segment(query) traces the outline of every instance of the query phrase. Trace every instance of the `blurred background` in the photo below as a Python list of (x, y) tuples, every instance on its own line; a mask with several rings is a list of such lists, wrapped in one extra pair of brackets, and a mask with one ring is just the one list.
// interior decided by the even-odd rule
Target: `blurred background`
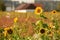
[(44, 10), (44, 11), (48, 11), (55, 10), (60, 11), (60, 1), (58, 0), (0, 0), (0, 9), (1, 11), (1, 6), (3, 6), (2, 10), (3, 8), (4, 10), (2, 11), (6, 11), (19, 10), (33, 10), (38, 6), (42, 7)]

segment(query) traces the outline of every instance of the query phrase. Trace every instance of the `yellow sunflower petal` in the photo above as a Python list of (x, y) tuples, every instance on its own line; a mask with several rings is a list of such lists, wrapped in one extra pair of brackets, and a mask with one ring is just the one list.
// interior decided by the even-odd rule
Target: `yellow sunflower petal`
[(37, 7), (35, 10), (35, 14), (40, 15), (43, 11), (44, 10), (40, 7)]
[(5, 31), (3, 32), (5, 37), (6, 37), (7, 33), (7, 31)]
[(11, 38), (8, 39), (11, 40)]
[(17, 22), (18, 18), (16, 16), (14, 19), (15, 24)]
[(55, 26), (53, 26), (53, 23), (49, 23), (49, 28), (55, 28)]
[(12, 27), (6, 27), (5, 29), (4, 27), (4, 32), (3, 33), (5, 37), (6, 37), (6, 36), (9, 30), (9, 33), (11, 28), (12, 31)]
[(53, 14), (57, 13), (57, 11), (55, 10), (53, 10), (52, 13)]
[(11, 28), (7, 27), (3, 29), (5, 30), (5, 31)]

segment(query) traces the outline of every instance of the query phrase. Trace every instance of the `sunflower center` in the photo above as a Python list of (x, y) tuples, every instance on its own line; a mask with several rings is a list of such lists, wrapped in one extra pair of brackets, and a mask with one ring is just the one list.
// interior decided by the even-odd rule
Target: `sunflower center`
[(14, 32), (12, 31), (14, 30), (11, 29), (7, 30), (8, 35), (9, 34), (12, 34)]
[(47, 33), (50, 34), (51, 34), (51, 30), (50, 32)]
[(39, 9), (37, 11), (39, 14), (41, 10)]
[(56, 11), (52, 12), (55, 13), (55, 12)]
[(42, 29), (40, 31), (41, 34), (45, 33), (45, 31), (46, 30)]

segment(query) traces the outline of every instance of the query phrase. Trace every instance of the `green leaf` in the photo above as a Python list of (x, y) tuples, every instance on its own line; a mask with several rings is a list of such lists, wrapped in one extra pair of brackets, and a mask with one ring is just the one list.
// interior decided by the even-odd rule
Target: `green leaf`
[(57, 20), (53, 20), (54, 25), (56, 28), (54, 29), (58, 30), (59, 28), (58, 21)]
[(49, 40), (49, 37), (46, 35), (44, 35), (40, 38), (42, 38), (42, 40)]
[(42, 40), (45, 40), (45, 35), (43, 35), (41, 36)]
[(46, 19), (48, 18), (43, 15), (41, 15), (39, 16), (45, 19)]
[(43, 25), (43, 21), (40, 20), (36, 22), (36, 25), (42, 27)]
[(43, 28), (48, 28), (48, 25), (47, 24), (43, 24)]
[(36, 24), (34, 23), (31, 24), (35, 27), (36, 27)]
[(1, 27), (0, 29), (0, 33), (2, 33), (4, 31)]

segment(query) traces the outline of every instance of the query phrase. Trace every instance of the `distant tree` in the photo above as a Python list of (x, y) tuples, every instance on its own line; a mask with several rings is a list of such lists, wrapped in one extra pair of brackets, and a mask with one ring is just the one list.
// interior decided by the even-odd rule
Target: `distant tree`
[(0, 9), (1, 11), (5, 11), (6, 9), (6, 7), (3, 0), (0, 0)]
[(60, 11), (60, 2), (58, 2), (57, 5), (56, 10), (59, 11)]

